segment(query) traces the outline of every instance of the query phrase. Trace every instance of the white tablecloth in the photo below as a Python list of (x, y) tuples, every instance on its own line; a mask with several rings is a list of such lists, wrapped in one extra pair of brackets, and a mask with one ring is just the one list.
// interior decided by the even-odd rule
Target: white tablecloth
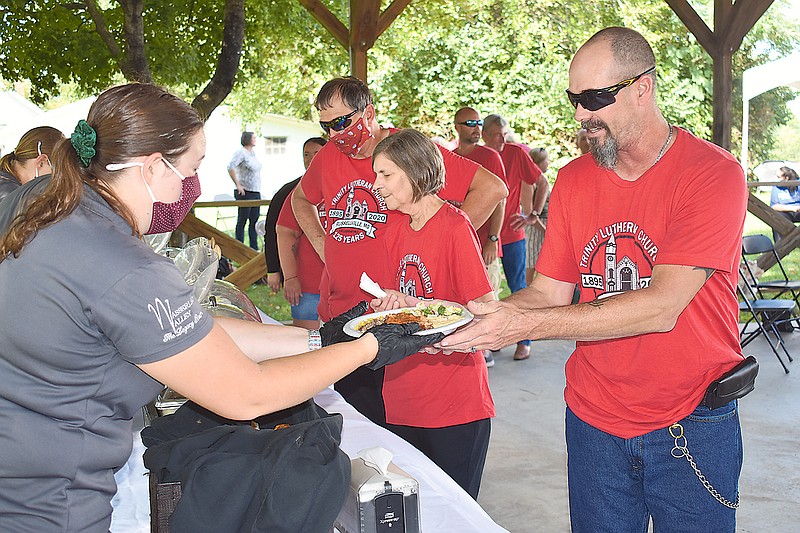
[[(422, 531), (429, 533), (508, 532), (495, 523), (471, 497), (437, 466), (418, 450), (394, 434), (374, 424), (360, 414), (332, 389), (326, 389), (315, 397), (317, 403), (331, 413), (341, 413), (344, 418), (344, 424), (341, 447), (352, 459), (362, 449), (377, 446), (383, 447), (395, 454), (392, 462), (419, 481)], [(142, 461), (144, 448), (137, 432), (134, 436), (134, 449), (128, 462), (117, 474), (118, 491), (112, 502), (114, 509), (111, 528), (112, 533), (149, 533), (149, 510), (148, 479)]]

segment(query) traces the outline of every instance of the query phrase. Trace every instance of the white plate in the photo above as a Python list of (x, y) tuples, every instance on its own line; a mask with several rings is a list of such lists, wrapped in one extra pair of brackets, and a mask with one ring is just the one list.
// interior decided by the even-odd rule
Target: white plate
[[(462, 309), (462, 318), (451, 324), (432, 329), (419, 331), (413, 334), (419, 336), (441, 333), (448, 335), (457, 329), (473, 320), (474, 315), (463, 306), (459, 304), (442, 300), (437, 300), (436, 303), (440, 303), (444, 305), (456, 306)], [(344, 325), (343, 329), (344, 333), (357, 338), (363, 335), (363, 333), (355, 329), (357, 325), (366, 320), (415, 309), (414, 307), (406, 307), (397, 309), (378, 312), (363, 315), (351, 320)]]

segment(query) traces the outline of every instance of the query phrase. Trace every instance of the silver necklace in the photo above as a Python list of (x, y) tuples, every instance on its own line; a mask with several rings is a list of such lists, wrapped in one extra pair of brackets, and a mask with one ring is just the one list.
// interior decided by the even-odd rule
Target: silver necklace
[(668, 124), (669, 128), (669, 133), (667, 138), (664, 144), (661, 148), (653, 165), (659, 162), (663, 155), (672, 138), (673, 132), (673, 128), (672, 124)]

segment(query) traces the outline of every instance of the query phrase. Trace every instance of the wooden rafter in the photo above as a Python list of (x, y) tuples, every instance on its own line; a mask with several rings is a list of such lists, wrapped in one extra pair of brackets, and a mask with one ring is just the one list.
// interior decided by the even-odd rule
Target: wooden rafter
[(319, 23), (323, 25), (350, 54), (350, 65), (351, 75), (356, 76), (366, 82), (367, 74), (367, 52), (374, 44), (376, 40), (393, 22), (406, 7), (410, 4), (411, 0), (395, 0), (381, 13), (380, 8), (381, 0), (350, 0), (350, 25), (349, 29), (333, 14), (321, 0), (298, 0)]
[(666, 2), (695, 37), (703, 48), (711, 55), (715, 45), (715, 39), (712, 31), (686, 0), (666, 0)]
[(732, 57), (741, 45), (743, 38), (775, 0), (714, 0), (714, 30), (712, 31), (686, 0), (664, 0), (693, 34), (701, 45), (712, 58), (713, 62), (713, 142), (730, 151), (732, 122), (732, 94), (733, 90)]
[(304, 6), (315, 19), (326, 28), (331, 35), (343, 46), (348, 49), (350, 44), (349, 39), (349, 31), (343, 23), (319, 0), (298, 0), (300, 4)]
[(382, 33), (388, 29), (399, 14), (410, 4), (411, 0), (394, 0), (381, 14), (378, 21), (377, 32), (376, 37), (379, 37)]

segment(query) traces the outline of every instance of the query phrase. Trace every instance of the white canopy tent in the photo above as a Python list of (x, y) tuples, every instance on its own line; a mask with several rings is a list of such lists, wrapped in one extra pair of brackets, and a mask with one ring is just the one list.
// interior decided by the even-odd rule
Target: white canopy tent
[(752, 98), (780, 86), (791, 86), (800, 90), (800, 52), (766, 64), (747, 69), (743, 74), (743, 108), (741, 164), (747, 174), (749, 170), (748, 159), (749, 124), (749, 103)]

